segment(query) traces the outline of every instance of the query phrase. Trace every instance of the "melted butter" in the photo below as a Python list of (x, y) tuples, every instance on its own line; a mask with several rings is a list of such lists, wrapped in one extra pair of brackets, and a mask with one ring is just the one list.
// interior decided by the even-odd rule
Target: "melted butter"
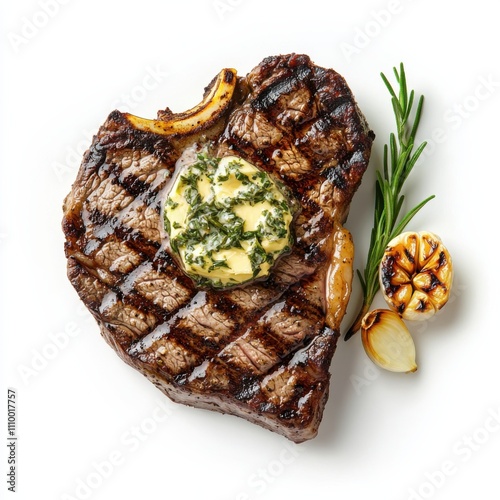
[[(178, 252), (186, 273), (196, 279), (201, 277), (204, 285), (207, 281), (216, 286), (229, 286), (266, 276), (279, 256), (290, 248), (291, 242), (290, 226), (293, 219), (293, 213), (286, 197), (269, 176), (241, 158), (231, 156), (220, 159), (217, 163), (198, 162), (187, 166), (177, 177), (172, 187), (165, 206), (166, 229), (170, 236), (172, 249)], [(238, 224), (245, 236), (236, 240), (232, 246), (214, 245), (212, 241), (217, 241), (217, 231), (223, 236), (227, 231), (233, 236), (233, 231)], [(190, 239), (185, 236), (195, 234), (200, 235)], [(195, 199), (193, 193), (198, 195)]]
[[(213, 187), (215, 198), (218, 202), (222, 202), (227, 198), (233, 198), (245, 190), (242, 181), (237, 179), (234, 172), (231, 172), (229, 165), (233, 162), (237, 162), (239, 167), (238, 169), (240, 173), (250, 177), (259, 172), (255, 167), (245, 160), (232, 156), (225, 157), (220, 160), (216, 174), (214, 176), (214, 185)], [(226, 177), (229, 177), (224, 180), (219, 180)]]
[(202, 176), (198, 182), (197, 185), (200, 195), (204, 201), (207, 201), (212, 195), (211, 193), (212, 185), (209, 178), (206, 176)]
[[(245, 249), (231, 248), (212, 253), (212, 261), (216, 261), (225, 260), (228, 267), (214, 269), (209, 272), (209, 266), (195, 263), (185, 265), (188, 271), (202, 277), (212, 280), (220, 279), (224, 283), (229, 283), (233, 281), (242, 282), (249, 280), (253, 277), (252, 267), (247, 253)], [(195, 257), (205, 255), (206, 251), (204, 246), (200, 244), (195, 249), (193, 253)], [(185, 256), (186, 252), (181, 250), (181, 256), (184, 262), (186, 261)], [(246, 242), (242, 242), (244, 248)]]
[(244, 231), (254, 231), (258, 229), (259, 223), (263, 224), (264, 218), (263, 214), (265, 210), (272, 211), (272, 206), (267, 202), (261, 202), (252, 206), (245, 204), (238, 205), (234, 207), (234, 212), (240, 217), (244, 220)]

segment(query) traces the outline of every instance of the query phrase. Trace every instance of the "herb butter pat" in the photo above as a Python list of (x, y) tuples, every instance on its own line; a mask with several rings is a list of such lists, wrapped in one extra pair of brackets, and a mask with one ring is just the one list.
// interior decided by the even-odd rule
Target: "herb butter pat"
[(186, 167), (177, 177), (166, 200), (164, 215), (165, 228), (170, 237), (170, 246), (179, 257), (187, 274), (202, 286), (224, 287), (235, 285), (266, 276), (279, 256), (290, 250), (292, 239), (290, 228), (294, 213), (293, 206), (281, 188), (264, 172), (241, 158), (230, 156), (221, 159), (211, 158), (204, 154), (198, 154), (196, 162)]

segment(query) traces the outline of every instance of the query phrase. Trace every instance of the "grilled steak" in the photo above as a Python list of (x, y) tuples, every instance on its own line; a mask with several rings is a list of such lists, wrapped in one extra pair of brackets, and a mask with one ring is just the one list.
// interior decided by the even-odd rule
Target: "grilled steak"
[[(344, 79), (333, 70), (317, 67), (307, 56), (293, 54), (267, 58), (242, 79), (227, 69), (205, 89), (205, 100), (212, 100), (217, 86), (232, 85), (233, 93), (221, 92), (218, 98), (227, 100), (214, 113), (197, 109), (175, 115), (168, 109), (159, 112), (156, 121), (146, 121), (118, 111), (112, 112), (99, 131), (85, 155), (76, 180), (64, 203), (63, 225), (69, 279), (99, 325), (103, 336), (124, 361), (144, 374), (173, 401), (236, 415), (299, 442), (315, 437), (329, 392), (329, 369), (350, 292), (353, 251), (350, 235), (342, 226), (348, 214), (349, 205), (368, 163), (373, 136)], [(291, 253), (281, 258), (266, 279), (226, 290), (197, 289), (193, 281), (181, 271), (165, 242), (162, 213), (168, 187), (181, 154), (204, 145), (216, 156), (237, 155), (269, 173), (290, 188), (301, 209), (294, 222), (295, 242)]]

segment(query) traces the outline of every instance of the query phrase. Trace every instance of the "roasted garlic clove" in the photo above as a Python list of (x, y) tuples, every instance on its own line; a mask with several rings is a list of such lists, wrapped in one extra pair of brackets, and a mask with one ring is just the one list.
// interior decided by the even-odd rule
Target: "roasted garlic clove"
[(427, 319), (444, 306), (448, 300), (453, 278), (453, 268), (451, 256), (439, 237), (432, 233), (423, 231), (421, 232), (406, 232), (393, 239), (388, 245), (381, 261), (379, 272), (381, 290), (390, 308), (398, 313), (406, 320), (418, 320)]
[(413, 372), (417, 370), (415, 346), (410, 333), (404, 322), (398, 314), (393, 311), (385, 309), (376, 309), (366, 314), (363, 319), (361, 325), (361, 335), (364, 348), (367, 354), (375, 364), (384, 369), (395, 372)]

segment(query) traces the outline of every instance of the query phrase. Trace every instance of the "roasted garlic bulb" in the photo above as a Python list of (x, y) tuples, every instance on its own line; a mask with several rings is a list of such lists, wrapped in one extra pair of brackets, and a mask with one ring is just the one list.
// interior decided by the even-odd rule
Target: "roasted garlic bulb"
[(385, 299), (391, 309), (401, 315), (404, 320), (418, 320), (427, 319), (444, 306), (448, 301), (453, 278), (453, 267), (450, 255), (439, 237), (432, 233), (424, 231), (420, 232), (406, 232), (393, 239), (388, 245), (380, 264), (380, 286)]
[(395, 372), (413, 372), (417, 370), (415, 345), (409, 331), (404, 322), (396, 312), (385, 309), (376, 309), (366, 314), (362, 320), (361, 331), (362, 343), (367, 354), (375, 364), (384, 369)]

